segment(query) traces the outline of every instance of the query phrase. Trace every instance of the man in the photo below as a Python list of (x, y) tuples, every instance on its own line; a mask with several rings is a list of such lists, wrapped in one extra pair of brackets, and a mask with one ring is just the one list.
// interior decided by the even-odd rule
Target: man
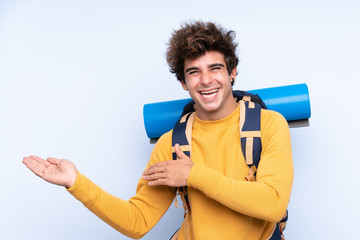
[(35, 156), (25, 157), (23, 163), (37, 175), (52, 183), (65, 186), (69, 192), (90, 210), (110, 225), (122, 233), (133, 238), (140, 238), (154, 226), (167, 210), (176, 195), (176, 187), (187, 186), (188, 196), (191, 208), (187, 211), (182, 225), (177, 235), (177, 239), (269, 239), (273, 232), (276, 224), (284, 215), (289, 201), (293, 177), (293, 171), (289, 130), (285, 119), (278, 113), (267, 110), (261, 110), (261, 134), (262, 148), (261, 159), (257, 172), (256, 181), (251, 182), (244, 180), (250, 170), (245, 162), (241, 149), (239, 130), (240, 107), (232, 95), (232, 86), (236, 77), (238, 60), (235, 53), (237, 45), (234, 41), (234, 32), (228, 31), (213, 23), (191, 22), (184, 25), (172, 35), (167, 53), (167, 59), (171, 71), (175, 73), (183, 88), (188, 91), (196, 105), (196, 114), (192, 132), (192, 151), (191, 159), (184, 154), (178, 145), (174, 146), (178, 160), (172, 161), (172, 145), (171, 141), (172, 131), (166, 133), (160, 138), (155, 146), (146, 169), (138, 184), (136, 195), (127, 201), (115, 197), (105, 192), (80, 173), (71, 161), (52, 158), (45, 160)]

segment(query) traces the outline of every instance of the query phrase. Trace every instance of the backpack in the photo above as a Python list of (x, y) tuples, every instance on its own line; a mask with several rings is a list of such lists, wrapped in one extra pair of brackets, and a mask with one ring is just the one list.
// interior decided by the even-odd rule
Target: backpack
[[(260, 159), (261, 152), (262, 150), (261, 141), (260, 120), (261, 108), (267, 109), (265, 104), (258, 95), (253, 94), (243, 91), (233, 91), (233, 96), (241, 105), (240, 122), (240, 127), (241, 149), (245, 159), (246, 163), (249, 167), (249, 174), (245, 177), (247, 181), (256, 181), (256, 172)], [(184, 108), (180, 117), (173, 129), (172, 138), (172, 154), (173, 160), (178, 159), (174, 149), (176, 143), (178, 143), (185, 154), (190, 158), (192, 126), (195, 118), (195, 111), (194, 102), (192, 99)], [(285, 229), (288, 216), (288, 211), (287, 210), (283, 218), (277, 225), (270, 239), (271, 240), (280, 240), (285, 239), (282, 232)], [(178, 195), (180, 195), (184, 204), (185, 214), (191, 207), (188, 198), (186, 186), (178, 188)]]

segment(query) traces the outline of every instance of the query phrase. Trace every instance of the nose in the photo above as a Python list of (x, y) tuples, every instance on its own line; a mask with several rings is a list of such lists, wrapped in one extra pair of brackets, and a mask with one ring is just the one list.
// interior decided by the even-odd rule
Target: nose
[(206, 71), (207, 72), (203, 72), (201, 75), (200, 79), (200, 83), (205, 86), (206, 86), (212, 83), (213, 80), (211, 75), (210, 72)]

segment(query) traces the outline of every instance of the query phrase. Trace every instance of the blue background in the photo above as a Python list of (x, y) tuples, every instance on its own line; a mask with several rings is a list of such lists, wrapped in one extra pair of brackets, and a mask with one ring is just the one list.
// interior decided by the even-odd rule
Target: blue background
[[(255, 89), (301, 83), (308, 83), (312, 108), (310, 127), (291, 130), (295, 172), (295, 177), (289, 209), (290, 217), (286, 233), (287, 239), (354, 239), (358, 235), (359, 197), (359, 161), (358, 152), (360, 128), (358, 122), (358, 83), (360, 75), (360, 14), (360, 2), (347, 0), (261, 1), (143, 1), (68, 1), (2, 0), (0, 4), (0, 178), (1, 187), (0, 208), (0, 240), (44, 239), (128, 239), (98, 219), (61, 187), (50, 185), (35, 176), (20, 163), (23, 157), (31, 154), (47, 157), (67, 158), (74, 162), (79, 170), (107, 191), (126, 200), (134, 194), (137, 183), (153, 149), (145, 133), (142, 114), (143, 105), (147, 103), (180, 99), (189, 97), (168, 69), (165, 59), (166, 44), (171, 34), (184, 20), (197, 19), (216, 21), (237, 32), (240, 59), (239, 72), (234, 89)], [(183, 211), (172, 206), (156, 227), (143, 239), (167, 239), (182, 221)]]

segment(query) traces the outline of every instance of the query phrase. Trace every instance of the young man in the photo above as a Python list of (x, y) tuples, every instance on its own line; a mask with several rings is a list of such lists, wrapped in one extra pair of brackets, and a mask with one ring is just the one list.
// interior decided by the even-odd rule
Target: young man
[(262, 151), (255, 181), (251, 182), (244, 180), (250, 170), (245, 162), (241, 149), (239, 130), (240, 107), (232, 95), (232, 86), (236, 77), (238, 60), (235, 53), (237, 44), (234, 43), (235, 34), (213, 23), (193, 22), (184, 25), (174, 32), (169, 44), (167, 59), (171, 71), (175, 73), (183, 88), (188, 91), (196, 105), (196, 114), (192, 132), (192, 151), (191, 159), (184, 154), (178, 145), (174, 146), (178, 160), (172, 161), (172, 131), (164, 134), (158, 141), (152, 153), (148, 164), (138, 184), (136, 195), (127, 201), (115, 197), (105, 192), (80, 173), (70, 161), (51, 158), (44, 160), (35, 156), (25, 157), (23, 163), (36, 174), (51, 183), (65, 186), (69, 192), (95, 214), (120, 232), (132, 238), (140, 238), (154, 226), (167, 210), (176, 195), (176, 187), (187, 186), (188, 196), (191, 208), (187, 212), (182, 225), (177, 235), (177, 239), (254, 239), (269, 239), (278, 221), (283, 217), (289, 201), (293, 178), (293, 170), (289, 129), (285, 120), (281, 115), (273, 111), (261, 110), (261, 131)]

